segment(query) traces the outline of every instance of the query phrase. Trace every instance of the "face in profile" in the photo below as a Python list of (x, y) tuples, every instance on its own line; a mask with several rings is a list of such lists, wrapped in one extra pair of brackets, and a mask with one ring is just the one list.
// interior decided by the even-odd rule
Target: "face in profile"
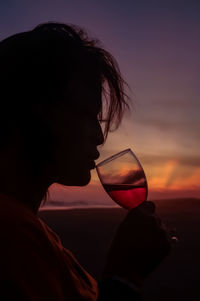
[(53, 164), (54, 168), (55, 182), (65, 185), (78, 186), (87, 185), (91, 178), (90, 172), (95, 166), (94, 160), (98, 159), (99, 155), (96, 147), (104, 142), (102, 130), (98, 119), (98, 115), (101, 105), (101, 84), (85, 77), (79, 77), (81, 76), (72, 79), (63, 94), (66, 101), (62, 101), (53, 113), (53, 117), (51, 123), (54, 138), (53, 153)]

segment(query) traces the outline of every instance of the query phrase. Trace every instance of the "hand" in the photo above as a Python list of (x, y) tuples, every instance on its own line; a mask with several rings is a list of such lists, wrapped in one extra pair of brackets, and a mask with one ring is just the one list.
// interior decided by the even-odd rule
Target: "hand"
[(155, 204), (149, 201), (142, 204), (129, 212), (124, 220), (120, 225), (111, 244), (107, 259), (107, 261), (102, 278), (108, 278), (114, 275), (116, 275), (126, 280), (135, 284), (139, 287), (142, 285), (144, 280), (159, 264), (168, 254), (171, 248), (171, 243), (167, 233), (160, 219), (154, 214), (155, 210)]

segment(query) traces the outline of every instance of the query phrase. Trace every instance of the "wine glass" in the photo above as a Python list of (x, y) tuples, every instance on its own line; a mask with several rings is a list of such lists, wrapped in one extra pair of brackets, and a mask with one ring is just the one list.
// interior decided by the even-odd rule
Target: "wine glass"
[(138, 206), (143, 202), (147, 200), (148, 190), (147, 182), (145, 174), (143, 169), (139, 161), (131, 149), (126, 149), (116, 154), (97, 164), (96, 167), (97, 173), (102, 184), (105, 190), (116, 203), (123, 207), (127, 209), (132, 209)]

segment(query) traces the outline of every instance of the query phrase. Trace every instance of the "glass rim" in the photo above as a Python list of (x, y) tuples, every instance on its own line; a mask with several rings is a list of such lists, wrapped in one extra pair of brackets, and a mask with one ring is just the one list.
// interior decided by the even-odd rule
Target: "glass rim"
[(96, 169), (97, 168), (107, 163), (108, 163), (113, 160), (120, 157), (121, 156), (129, 152), (130, 152), (136, 157), (132, 150), (129, 148), (127, 149), (126, 149), (115, 154), (100, 162), (96, 165)]

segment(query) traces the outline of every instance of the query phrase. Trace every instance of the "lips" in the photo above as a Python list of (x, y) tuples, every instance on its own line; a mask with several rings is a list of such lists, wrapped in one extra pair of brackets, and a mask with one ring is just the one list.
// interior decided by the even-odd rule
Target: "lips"
[(94, 152), (90, 154), (90, 160), (91, 160), (90, 164), (90, 168), (93, 169), (97, 166), (96, 165), (94, 161), (98, 159), (100, 155), (98, 151), (96, 149)]
[(98, 151), (96, 150), (95, 152), (91, 154), (91, 156), (93, 160), (97, 160), (98, 159), (100, 155)]
[(90, 168), (93, 169), (97, 166), (96, 165), (94, 161), (92, 161), (90, 165)]

